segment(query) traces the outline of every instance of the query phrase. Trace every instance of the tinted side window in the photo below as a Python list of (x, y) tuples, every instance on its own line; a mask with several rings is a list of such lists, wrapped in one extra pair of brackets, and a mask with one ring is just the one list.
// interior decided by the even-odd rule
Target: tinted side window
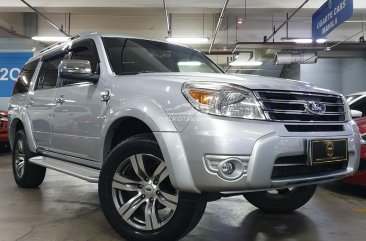
[(59, 58), (47, 61), (46, 61), (42, 64), (41, 68), (36, 87), (35, 89), (37, 90), (42, 89), (47, 89), (54, 88), (56, 85), (58, 77), (58, 67), (63, 58), (59, 57)]
[(98, 69), (99, 60), (95, 44), (93, 40), (86, 40), (84, 41), (78, 42), (73, 46), (72, 47), (72, 55), (71, 59), (83, 60), (87, 60), (90, 62), (92, 71), (93, 73), (98, 74), (99, 70)]
[(13, 94), (22, 93), (28, 92), (29, 86), (35, 71), (37, 66), (39, 62), (39, 59), (37, 59), (25, 65), (21, 71), (18, 77), (17, 81), (13, 90)]

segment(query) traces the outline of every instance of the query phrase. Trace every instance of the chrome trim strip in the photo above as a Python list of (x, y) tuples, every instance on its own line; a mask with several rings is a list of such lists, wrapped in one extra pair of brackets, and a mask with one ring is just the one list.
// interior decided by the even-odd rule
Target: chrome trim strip
[[(306, 101), (302, 100), (286, 100), (268, 99), (258, 98), (258, 101), (271, 103), (286, 104), (301, 104), (301, 105), (306, 103)], [(342, 107), (345, 105), (342, 103), (337, 103), (323, 102), (319, 102), (320, 104), (324, 104), (328, 106), (338, 106)]]
[[(288, 110), (290, 111), (283, 110), (265, 109), (263, 111), (271, 113), (287, 114), (291, 114), (308, 115), (314, 115), (304, 111), (296, 111)], [(329, 116), (333, 115), (336, 116), (341, 115), (345, 115), (345, 113), (343, 112), (326, 112), (318, 116), (325, 116), (323, 115)]]
[(305, 163), (287, 163), (289, 164), (283, 163), (285, 164), (274, 164), (274, 167), (280, 167), (295, 166), (310, 166)]
[(289, 91), (291, 92), (286, 91), (282, 91), (274, 90), (276, 91), (266, 90), (254, 90), (253, 92), (257, 94), (262, 93), (271, 93), (280, 94), (284, 94), (288, 95), (289, 94), (298, 95), (315, 96), (332, 97), (339, 99), (342, 99), (341, 96), (333, 94), (315, 93), (303, 92), (299, 92)]

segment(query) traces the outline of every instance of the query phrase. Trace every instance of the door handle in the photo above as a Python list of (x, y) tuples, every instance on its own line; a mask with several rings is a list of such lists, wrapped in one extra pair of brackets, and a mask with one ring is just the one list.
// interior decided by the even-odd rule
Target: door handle
[(56, 98), (56, 104), (63, 104), (65, 101), (64, 96), (62, 95), (58, 98)]
[(29, 99), (28, 104), (27, 102), (26, 108), (30, 108), (34, 103), (33, 99), (31, 99), (33, 98)]
[(110, 99), (110, 92), (108, 91), (105, 91), (101, 92), (101, 100), (104, 102), (108, 102)]

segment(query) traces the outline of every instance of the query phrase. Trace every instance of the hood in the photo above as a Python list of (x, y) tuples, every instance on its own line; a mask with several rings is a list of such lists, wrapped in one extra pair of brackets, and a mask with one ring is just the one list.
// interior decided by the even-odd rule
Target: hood
[(298, 81), (294, 80), (260, 76), (250, 75), (245, 75), (217, 74), (192, 73), (145, 73), (137, 75), (140, 77), (146, 77), (150, 79), (158, 79), (168, 81), (179, 82), (183, 84), (185, 82), (210, 82), (229, 83), (239, 85), (249, 89), (256, 90), (285, 90), (290, 91), (311, 92), (329, 94), (339, 94), (335, 92), (330, 90), (329, 90), (313, 86), (306, 82)]

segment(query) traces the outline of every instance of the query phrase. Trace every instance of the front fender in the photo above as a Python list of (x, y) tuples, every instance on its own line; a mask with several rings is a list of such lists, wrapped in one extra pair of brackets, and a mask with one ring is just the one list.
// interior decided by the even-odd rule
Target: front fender
[[(103, 124), (101, 130), (101, 143), (105, 143), (107, 136), (109, 132), (110, 128), (114, 126), (113, 124), (123, 118), (132, 117), (138, 119), (143, 122), (149, 127), (152, 132), (178, 132), (174, 124), (171, 120), (168, 115), (162, 107), (155, 102), (149, 99), (143, 97), (139, 97), (132, 100), (123, 100), (118, 102), (114, 100), (114, 103), (109, 103), (110, 108), (107, 108)], [(100, 151), (101, 155), (100, 160), (104, 160), (105, 158), (104, 145), (101, 145), (102, 150)]]
[[(142, 97), (129, 101), (121, 101), (118, 105), (115, 103), (111, 103), (112, 108), (108, 109), (102, 127), (101, 144), (106, 142), (110, 128), (113, 128), (115, 122), (117, 122), (122, 118), (132, 117), (138, 119), (146, 124), (153, 133), (161, 149), (167, 168), (173, 186), (179, 190), (187, 190), (198, 193), (199, 191), (195, 186), (188, 166), (184, 148), (179, 136), (179, 132), (169, 116), (162, 107), (152, 100)], [(102, 155), (101, 160), (105, 160), (105, 150), (101, 150)], [(177, 178), (178, 176), (185, 178)]]

